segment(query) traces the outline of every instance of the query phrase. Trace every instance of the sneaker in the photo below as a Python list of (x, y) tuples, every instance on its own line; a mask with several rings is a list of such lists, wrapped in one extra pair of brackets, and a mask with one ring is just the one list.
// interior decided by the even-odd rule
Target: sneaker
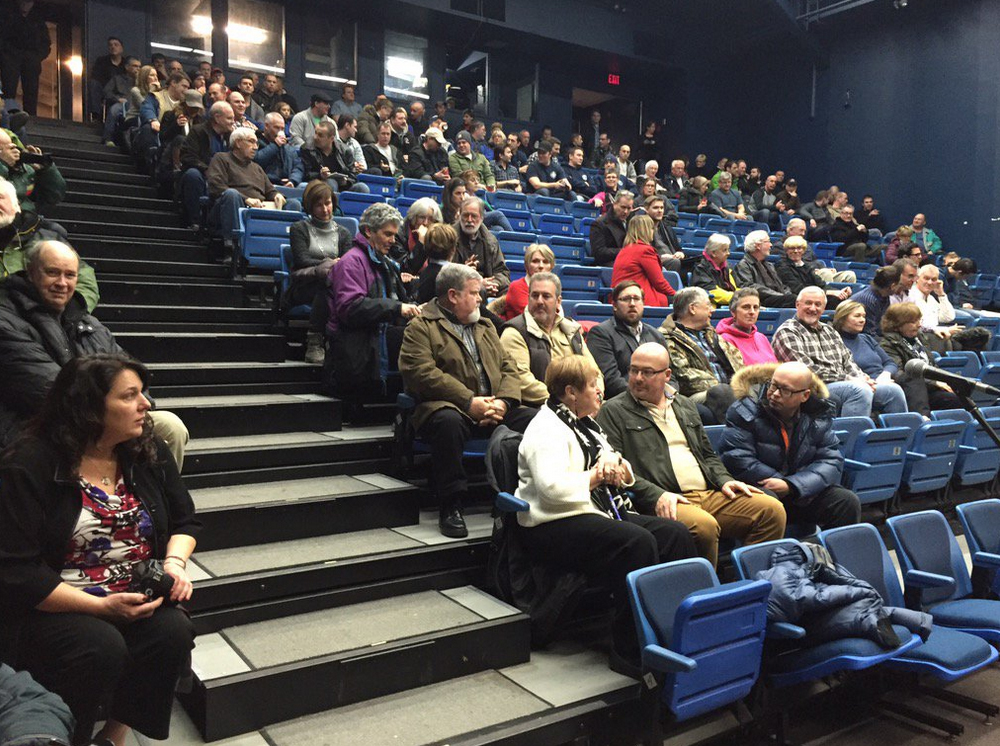
[(325, 346), (322, 332), (308, 332), (307, 337), (307, 344), (304, 358), (306, 363), (316, 365), (323, 365), (325, 360)]

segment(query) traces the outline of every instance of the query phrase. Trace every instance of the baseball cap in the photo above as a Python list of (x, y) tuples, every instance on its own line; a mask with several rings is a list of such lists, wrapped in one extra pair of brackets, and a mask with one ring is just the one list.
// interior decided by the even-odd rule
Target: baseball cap
[(426, 130), (425, 135), (426, 138), (436, 140), (439, 144), (444, 145), (446, 144), (446, 141), (441, 130), (435, 127), (431, 127)]
[(310, 99), (311, 104), (314, 104), (320, 102), (328, 104), (332, 104), (332, 99), (328, 95), (324, 93), (313, 93)]
[(196, 90), (189, 90), (185, 92), (184, 105), (190, 108), (201, 109), (205, 109), (201, 93)]

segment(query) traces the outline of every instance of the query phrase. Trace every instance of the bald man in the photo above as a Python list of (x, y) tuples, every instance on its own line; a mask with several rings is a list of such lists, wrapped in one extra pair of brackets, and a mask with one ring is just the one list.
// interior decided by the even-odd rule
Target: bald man
[(773, 493), (783, 503), (789, 522), (816, 524), (822, 529), (854, 524), (860, 520), (860, 503), (856, 495), (839, 484), (844, 462), (833, 427), (834, 408), (829, 400), (827, 386), (800, 361), (744, 367), (733, 379), (734, 390), (739, 399), (729, 410), (721, 448), (722, 463), (735, 478)]
[(779, 500), (766, 494), (760, 489), (737, 480), (726, 470), (705, 434), (697, 408), (691, 400), (677, 393), (669, 384), (671, 374), (669, 352), (660, 344), (653, 342), (639, 345), (632, 355), (628, 373), (628, 390), (606, 402), (596, 417), (614, 448), (633, 464), (635, 484), (632, 489), (634, 506), (640, 512), (685, 523), (701, 554), (715, 566), (718, 556), (718, 544), (721, 537), (736, 539), (748, 544), (783, 538), (785, 525), (785, 511)]
[[(4, 384), (0, 389), (0, 447), (8, 445), (19, 432), (23, 423), (37, 412), (49, 387), (65, 364), (74, 357), (91, 354), (127, 354), (117, 343), (110, 331), (88, 312), (83, 298), (77, 291), (81, 259), (69, 245), (56, 241), (39, 241), (25, 252), (25, 269), (15, 273), (0, 286), (0, 355), (4, 361)], [(180, 470), (189, 433), (179, 417), (168, 411), (150, 411), (155, 434), (167, 442)]]

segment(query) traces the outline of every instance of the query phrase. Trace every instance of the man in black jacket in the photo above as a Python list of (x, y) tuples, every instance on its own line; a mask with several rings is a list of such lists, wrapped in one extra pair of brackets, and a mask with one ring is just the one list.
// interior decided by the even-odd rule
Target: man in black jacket
[(409, 178), (416, 178), (435, 182), (443, 186), (450, 178), (448, 155), (446, 148), (447, 142), (439, 128), (431, 127), (420, 137), (420, 143), (410, 154), (409, 162), (404, 169), (405, 175)]
[(228, 139), (235, 126), (235, 115), (231, 105), (222, 100), (213, 104), (209, 112), (209, 119), (201, 124), (194, 126), (184, 140), (180, 149), (180, 159), (182, 175), (180, 182), (180, 196), (186, 222), (194, 229), (198, 229), (201, 211), (200, 199), (208, 194), (207, 181), (205, 175), (212, 157), (217, 153), (228, 151)]
[[(0, 355), (4, 361), (4, 380), (0, 388), (0, 446), (6, 446), (14, 439), (24, 422), (38, 411), (49, 387), (65, 364), (74, 357), (95, 353), (126, 354), (107, 327), (87, 312), (83, 299), (76, 291), (81, 259), (71, 247), (58, 241), (41, 241), (29, 248), (26, 255), (26, 270), (15, 273), (0, 286)], [(181, 419), (168, 411), (150, 411), (155, 434), (168, 443), (180, 470), (189, 434)]]
[(565, 176), (570, 181), (572, 193), (588, 199), (597, 195), (597, 186), (592, 181), (592, 177), (584, 171), (583, 166), (584, 157), (582, 148), (578, 147), (570, 147), (567, 156), (567, 164), (563, 169)]
[(590, 229), (590, 251), (595, 263), (602, 266), (612, 266), (619, 251), (623, 246), (626, 233), (626, 221), (633, 208), (634, 200), (634, 195), (626, 190), (619, 190), (613, 199), (612, 205), (605, 214), (592, 223)]
[(761, 306), (769, 308), (790, 308), (795, 306), (796, 296), (780, 279), (773, 264), (767, 261), (771, 248), (771, 240), (766, 230), (751, 231), (744, 239), (745, 256), (733, 270), (733, 276), (738, 287), (755, 287), (760, 295)]
[(592, 327), (587, 337), (587, 344), (603, 375), (605, 388), (605, 398), (610, 399), (627, 390), (627, 376), (632, 354), (639, 345), (649, 342), (657, 343), (666, 348), (666, 340), (656, 328), (642, 321), (644, 306), (643, 291), (636, 281), (626, 280), (615, 286), (612, 296), (614, 317)]
[(337, 130), (333, 122), (321, 121), (316, 125), (312, 148), (302, 147), (299, 153), (304, 171), (304, 182), (310, 182), (317, 179), (327, 182), (335, 192), (346, 191), (369, 193), (367, 185), (357, 181), (350, 153), (339, 146), (337, 142)]

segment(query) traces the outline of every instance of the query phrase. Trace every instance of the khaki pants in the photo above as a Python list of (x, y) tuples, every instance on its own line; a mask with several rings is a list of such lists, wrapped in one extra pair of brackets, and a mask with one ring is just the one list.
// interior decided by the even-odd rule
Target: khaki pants
[(152, 420), (154, 436), (165, 441), (174, 458), (177, 465), (178, 473), (182, 471), (185, 449), (189, 439), (189, 432), (181, 419), (174, 413), (163, 410), (153, 410), (149, 412)]
[(784, 536), (786, 520), (785, 509), (779, 500), (767, 494), (755, 494), (751, 497), (741, 496), (731, 499), (720, 491), (714, 490), (685, 492), (684, 496), (691, 504), (677, 503), (677, 519), (687, 526), (693, 537), (701, 555), (716, 566), (718, 558), (718, 544), (721, 537), (741, 540), (745, 545), (779, 539)]

